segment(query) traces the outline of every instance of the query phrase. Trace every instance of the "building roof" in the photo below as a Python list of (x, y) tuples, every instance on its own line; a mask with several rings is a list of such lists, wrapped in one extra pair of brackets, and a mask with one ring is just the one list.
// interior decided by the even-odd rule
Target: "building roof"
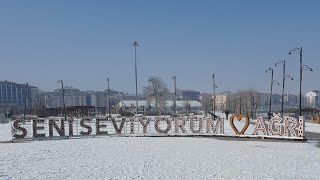
[[(187, 105), (186, 104), (187, 102), (189, 103), (191, 107), (201, 107), (201, 103), (197, 101), (183, 101), (179, 100), (180, 101), (176, 101), (176, 105), (179, 107), (183, 107)], [(136, 105), (136, 101), (134, 100), (124, 100), (120, 102), (121, 105), (129, 107), (131, 106), (135, 106)], [(146, 100), (138, 100), (138, 106), (147, 106), (148, 104)], [(175, 101), (166, 101), (166, 106), (173, 106), (174, 102)], [(153, 102), (151, 102), (151, 106), (155, 106), (155, 103)]]
[(177, 92), (182, 92), (183, 93), (190, 92), (197, 93), (201, 93), (199, 91), (191, 90), (177, 90)]
[[(23, 87), (27, 84), (22, 84), (10, 81), (5, 80), (3, 81), (0, 80), (0, 83), (7, 84), (5, 83), (11, 84), (15, 84), (19, 86), (23, 86)], [(28, 87), (31, 88), (38, 88), (34, 86), (33, 86), (28, 83)]]
[(225, 95), (232, 94), (232, 92), (228, 91), (224, 91), (222, 92), (216, 93), (216, 95)]

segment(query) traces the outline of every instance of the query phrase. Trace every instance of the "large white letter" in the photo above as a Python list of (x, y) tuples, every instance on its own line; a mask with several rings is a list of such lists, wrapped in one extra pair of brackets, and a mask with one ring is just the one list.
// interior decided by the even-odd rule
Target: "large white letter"
[(262, 117), (258, 117), (256, 126), (254, 130), (253, 135), (258, 135), (258, 132), (261, 131), (262, 131), (264, 135), (267, 135), (267, 133), (266, 129), (265, 124)]
[[(203, 125), (202, 118), (197, 119), (197, 118), (192, 116), (189, 120), (190, 120), (190, 128), (191, 132), (196, 133), (201, 133)], [(195, 121), (198, 121), (199, 123), (198, 127), (199, 127), (196, 131), (195, 129)]]
[[(219, 117), (219, 118), (216, 119), (216, 123), (215, 125), (212, 117), (207, 117), (206, 120), (206, 132), (209, 133), (210, 133), (212, 129), (212, 132), (215, 134), (220, 134), (224, 134), (224, 123), (223, 119)], [(220, 133), (218, 131), (218, 127), (220, 131)]]
[(182, 133), (187, 133), (187, 132), (184, 127), (185, 126), (185, 122), (184, 118), (180, 117), (176, 117), (175, 119), (174, 117), (175, 125), (175, 133), (179, 133), (179, 129), (181, 129)]
[[(281, 126), (280, 124), (282, 120), (280, 117), (274, 117), (272, 118), (271, 118), (268, 124), (268, 130), (271, 135), (276, 136), (281, 136)], [(273, 128), (274, 125), (275, 131)]]
[(147, 133), (147, 128), (150, 122), (150, 118), (147, 118), (146, 122), (144, 122), (143, 118), (139, 118), (139, 121), (143, 127), (143, 133)]
[(289, 132), (290, 130), (290, 133), (292, 137), (296, 137), (296, 134), (295, 129), (297, 125), (297, 120), (295, 118), (289, 117), (285, 117), (287, 118), (284, 118), (285, 127), (284, 128), (284, 136), (289, 136), (288, 130)]
[[(157, 132), (162, 133), (168, 133), (171, 129), (171, 123), (169, 119), (167, 118), (161, 118), (157, 117), (155, 121), (155, 124), (154, 125)], [(167, 128), (165, 130), (161, 130), (159, 126), (160, 126), (160, 122), (161, 120), (165, 121), (167, 125)]]

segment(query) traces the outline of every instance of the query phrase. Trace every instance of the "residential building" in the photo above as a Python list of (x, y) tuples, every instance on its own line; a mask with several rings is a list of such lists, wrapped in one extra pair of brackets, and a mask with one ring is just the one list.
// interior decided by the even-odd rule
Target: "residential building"
[(228, 105), (227, 100), (228, 102), (228, 100), (232, 95), (232, 93), (228, 91), (224, 91), (224, 92), (217, 93), (215, 99), (216, 109), (221, 111), (226, 109)]
[[(106, 90), (104, 91), (100, 91), (94, 92), (96, 101), (96, 106), (99, 107), (107, 107), (108, 105), (108, 91)], [(124, 94), (125, 93), (113, 90), (110, 90), (110, 103), (112, 107), (116, 106), (122, 99), (123, 101)]]
[[(64, 89), (64, 99), (66, 107), (71, 106), (85, 106), (87, 105), (86, 98), (87, 94), (85, 92), (81, 92), (79, 89), (67, 86)], [(48, 107), (53, 108), (59, 107), (63, 107), (64, 106), (63, 102), (63, 98), (62, 89), (57, 89), (53, 92), (46, 92), (45, 95), (48, 102), (47, 103)]]
[(318, 108), (320, 104), (320, 98), (319, 100), (320, 92), (320, 91), (316, 90), (314, 90), (312, 91), (307, 93), (306, 96), (307, 103), (307, 107), (316, 108)]
[(26, 102), (26, 107), (31, 109), (33, 105), (33, 101), (35, 94), (38, 90), (38, 88), (30, 85), (26, 86), (26, 84), (19, 84), (14, 82), (6, 81), (0, 81), (0, 106), (1, 110), (0, 111), (5, 111), (4, 109), (9, 110), (7, 109), (12, 107), (23, 108), (25, 104), (25, 100)]

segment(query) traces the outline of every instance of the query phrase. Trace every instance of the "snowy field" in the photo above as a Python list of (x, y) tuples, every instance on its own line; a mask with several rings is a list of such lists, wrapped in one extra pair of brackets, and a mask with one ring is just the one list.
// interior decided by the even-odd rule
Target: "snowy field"
[(311, 122), (306, 122), (305, 124), (305, 128), (307, 132), (309, 132), (320, 133), (320, 124), (310, 123)]
[(99, 138), (92, 138), (67, 140), (35, 141), (23, 143), (0, 143), (0, 179), (282, 179), (319, 179), (320, 158), (319, 148), (313, 143), (275, 142), (247, 141), (237, 141), (219, 140), (211, 138), (185, 138), (181, 137), (169, 138), (123, 137), (103, 137)]
[[(117, 179), (232, 179), (319, 179), (320, 175), (320, 145), (319, 141), (305, 142), (269, 141), (257, 141), (233, 139), (229, 138), (223, 139), (193, 137), (152, 137), (100, 137), (98, 138), (88, 138), (63, 140), (31, 141), (19, 143), (0, 143), (0, 179)], [(10, 140), (11, 129), (9, 124), (0, 124), (0, 141)], [(319, 133), (320, 125), (306, 123), (306, 131)], [(229, 125), (229, 121), (225, 121), (225, 133), (233, 133)], [(247, 130), (252, 133), (254, 126), (251, 124)], [(241, 122), (237, 122), (241, 127)]]

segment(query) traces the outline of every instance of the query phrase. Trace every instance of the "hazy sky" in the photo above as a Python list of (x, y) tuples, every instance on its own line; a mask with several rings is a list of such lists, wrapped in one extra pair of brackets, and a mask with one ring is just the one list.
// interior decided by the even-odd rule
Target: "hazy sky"
[[(268, 0), (263, 1), (251, 0), (220, 1), (208, 0), (163, 0), (127, 1), (123, 0), (83, 1), (78, 0), (58, 1), (9, 1), (1, 0), (0, 5), (0, 59), (1, 65), (0, 80), (9, 80), (21, 83), (28, 82), (44, 90), (53, 90), (61, 87), (56, 80), (63, 79), (67, 85), (79, 88), (83, 90), (102, 90), (106, 88), (106, 80), (109, 76), (112, 89), (131, 93), (135, 93), (134, 62), (134, 48), (130, 45), (136, 40), (140, 45), (137, 50), (138, 56), (138, 77), (139, 93), (146, 84), (149, 76), (159, 76), (167, 83), (169, 88), (173, 89), (172, 75), (176, 75), (178, 89), (191, 89), (203, 92), (212, 92), (212, 74), (216, 73), (217, 92), (221, 91), (254, 88), (260, 91), (269, 92), (270, 86), (270, 74), (264, 74), (266, 69), (282, 59), (287, 59), (287, 73), (294, 77), (294, 81), (287, 81), (287, 89), (292, 93), (297, 93), (299, 84), (299, 54), (288, 55), (288, 51), (293, 48), (303, 46), (303, 63), (313, 68), (314, 72), (304, 72), (303, 90), (307, 91), (320, 88), (319, 80), (320, 74), (320, 1), (314, 0), (303, 1), (299, 0)], [(275, 67), (275, 80), (282, 82), (282, 67)], [(282, 86), (276, 86), (274, 91), (280, 93)]]

